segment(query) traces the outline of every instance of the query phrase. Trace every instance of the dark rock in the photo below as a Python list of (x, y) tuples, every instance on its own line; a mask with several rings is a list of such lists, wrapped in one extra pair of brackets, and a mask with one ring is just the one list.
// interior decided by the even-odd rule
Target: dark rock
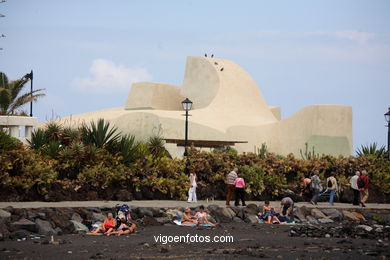
[(92, 212), (91, 216), (90, 217), (93, 222), (104, 222), (104, 221), (106, 217), (101, 213)]
[(11, 213), (5, 210), (1, 209), (0, 210), (0, 220), (1, 218), (4, 219), (10, 219), (11, 217)]
[(318, 222), (315, 218), (310, 215), (306, 216), (307, 221), (311, 224), (318, 224)]
[(74, 225), (74, 229), (76, 233), (80, 233), (89, 232), (89, 230), (85, 225), (80, 222), (75, 220), (71, 220), (70, 222)]
[(37, 215), (37, 217), (43, 220), (47, 220), (46, 215), (46, 213), (44, 212), (38, 212)]
[(38, 218), (35, 223), (36, 223), (38, 233), (44, 235), (57, 235), (57, 233), (53, 228), (50, 222), (48, 221), (42, 220)]
[(311, 216), (312, 216), (317, 219), (322, 219), (327, 218), (325, 214), (320, 211), (320, 210), (316, 208), (312, 208), (314, 209), (311, 209)]
[(7, 227), (9, 224), (9, 218), (0, 218), (0, 241), (1, 241), (5, 240), (9, 238), (10, 233)]
[(207, 214), (207, 220), (211, 222), (212, 223), (217, 223), (217, 222), (213, 216), (210, 215), (212, 214)]
[(258, 223), (259, 223), (258, 217), (255, 215), (248, 215), (245, 219), (244, 221), (247, 223), (253, 223), (251, 224)]
[(339, 210), (331, 208), (327, 209), (323, 209), (321, 210), (326, 216), (335, 221), (342, 221), (343, 219), (343, 215)]
[(218, 222), (223, 223), (227, 223), (232, 222), (233, 217), (235, 217), (236, 216), (234, 211), (230, 208), (219, 208), (219, 206), (216, 210), (213, 206), (213, 209), (210, 210), (210, 214), (215, 217)]
[(238, 223), (243, 223), (244, 222), (243, 219), (242, 219), (239, 217), (233, 217), (233, 222)]
[(13, 222), (23, 218), (27, 218), (27, 213), (26, 209), (22, 209), (17, 208), (13, 209), (11, 217), (11, 221)]
[(73, 220), (81, 223), (83, 220), (83, 218), (77, 213), (73, 213), (71, 217), (71, 220)]
[(153, 217), (145, 216), (142, 218), (142, 222), (144, 226), (159, 226), (162, 224), (160, 223), (155, 219)]
[(155, 219), (158, 223), (163, 224), (171, 223), (171, 219), (168, 217), (156, 217)]
[(331, 219), (325, 218), (321, 218), (317, 220), (319, 223), (324, 224), (332, 223), (335, 222)]
[(296, 207), (296, 209), (294, 213), (294, 215), (300, 219), (301, 221), (306, 219), (307, 216), (310, 215), (310, 211), (306, 206), (302, 206), (300, 207)]
[(140, 207), (139, 207), (137, 211), (138, 217), (141, 218), (145, 216), (152, 217), (153, 217), (153, 212), (150, 210), (146, 208)]
[(47, 213), (47, 216), (54, 225), (56, 227), (60, 227), (63, 233), (65, 234), (74, 232), (74, 227), (73, 223), (70, 222), (70, 218), (69, 214), (65, 211), (61, 210), (57, 210), (55, 211), (51, 211)]
[(245, 208), (244, 210), (246, 214), (247, 213), (253, 215), (257, 215), (259, 211), (257, 205), (252, 203), (250, 204), (248, 204)]
[(346, 220), (355, 221), (359, 221), (359, 217), (358, 219), (354, 214), (349, 211), (345, 210), (342, 211), (344, 217)]
[(37, 228), (35, 223), (27, 219), (23, 218), (18, 221), (11, 223), (10, 228), (11, 226), (12, 230), (18, 230), (23, 229), (28, 230), (32, 232), (36, 232)]
[(212, 211), (214, 211), (219, 209), (219, 206), (214, 204), (210, 205), (206, 208), (211, 212)]
[(162, 211), (158, 208), (153, 207), (149, 208), (146, 208), (151, 211), (153, 216), (151, 217), (162, 217)]
[(10, 236), (11, 237), (15, 239), (20, 239), (27, 238), (30, 234), (30, 232), (26, 230), (25, 230), (21, 229), (23, 230), (18, 230), (12, 233)]

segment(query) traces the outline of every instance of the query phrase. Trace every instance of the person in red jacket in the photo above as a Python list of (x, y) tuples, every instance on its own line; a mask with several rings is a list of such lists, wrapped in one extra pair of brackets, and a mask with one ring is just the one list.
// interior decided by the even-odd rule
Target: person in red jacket
[(362, 207), (366, 207), (365, 204), (368, 198), (369, 194), (368, 192), (369, 178), (368, 174), (366, 170), (364, 170), (360, 173), (362, 173), (357, 182), (361, 197), (360, 202)]

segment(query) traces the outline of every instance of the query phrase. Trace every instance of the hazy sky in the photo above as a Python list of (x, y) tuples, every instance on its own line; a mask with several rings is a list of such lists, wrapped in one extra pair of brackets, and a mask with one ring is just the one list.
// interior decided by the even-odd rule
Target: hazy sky
[(198, 56), (213, 52), (216, 57), (232, 60), (248, 71), (257, 83), (269, 105), (281, 106), (283, 119), (305, 106), (313, 104), (339, 104), (352, 106), (354, 146), (376, 142), (382, 145), (387, 144), (387, 131), (383, 115), (390, 106), (390, 1), (369, 0), (305, 1), (207, 1), (163, 0), (115, 1), (86, 0), (80, 1), (8, 0), (0, 5), (0, 29), (0, 48), (0, 69), (13, 80), (34, 69), (34, 88), (45, 88), (47, 96), (34, 105), (34, 114), (42, 121), (47, 119), (124, 105), (132, 82), (143, 81), (153, 81), (181, 85), (187, 56)]

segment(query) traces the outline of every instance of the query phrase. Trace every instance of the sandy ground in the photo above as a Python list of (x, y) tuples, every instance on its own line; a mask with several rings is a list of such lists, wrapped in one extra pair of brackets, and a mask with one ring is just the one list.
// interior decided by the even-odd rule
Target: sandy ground
[[(50, 244), (47, 239), (28, 239), (24, 241), (6, 241), (0, 242), (0, 259), (142, 259), (253, 259), (258, 258), (281, 259), (388, 259), (390, 255), (390, 249), (388, 245), (379, 245), (377, 240), (341, 238), (305, 238), (289, 236), (290, 226), (285, 226), (261, 224), (224, 224), (217, 228), (195, 228), (175, 226), (167, 226), (147, 227), (132, 235), (118, 237), (92, 236), (80, 234), (58, 236), (54, 238), (54, 244)], [(211, 240), (215, 236), (232, 236), (235, 241), (223, 243), (189, 242), (163, 244), (155, 241), (154, 236), (190, 236), (193, 240), (197, 236), (209, 236)]]

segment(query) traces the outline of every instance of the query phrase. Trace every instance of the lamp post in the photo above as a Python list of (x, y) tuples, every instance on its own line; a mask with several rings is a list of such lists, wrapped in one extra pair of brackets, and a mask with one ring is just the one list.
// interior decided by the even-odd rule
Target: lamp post
[[(181, 102), (182, 104), (182, 106), (186, 113), (185, 114), (186, 118), (185, 123), (185, 142), (184, 146), (185, 146), (184, 156), (188, 157), (187, 145), (188, 147), (188, 119), (189, 113), (188, 115), (189, 110), (191, 110), (193, 102), (187, 98)], [(186, 159), (185, 172), (187, 175), (188, 173), (188, 159)]]
[(388, 112), (384, 114), (385, 118), (386, 122), (387, 120), (388, 126), (387, 124), (388, 130), (388, 144), (387, 148), (388, 154), (388, 160), (390, 160), (390, 106), (388, 109)]
[(31, 69), (31, 73), (27, 73), (24, 77), (27, 79), (30, 79), (30, 93), (31, 97), (30, 106), (30, 117), (32, 117), (33, 116), (32, 111), (33, 107), (32, 102), (33, 104), (32, 96), (33, 98), (33, 72)]

